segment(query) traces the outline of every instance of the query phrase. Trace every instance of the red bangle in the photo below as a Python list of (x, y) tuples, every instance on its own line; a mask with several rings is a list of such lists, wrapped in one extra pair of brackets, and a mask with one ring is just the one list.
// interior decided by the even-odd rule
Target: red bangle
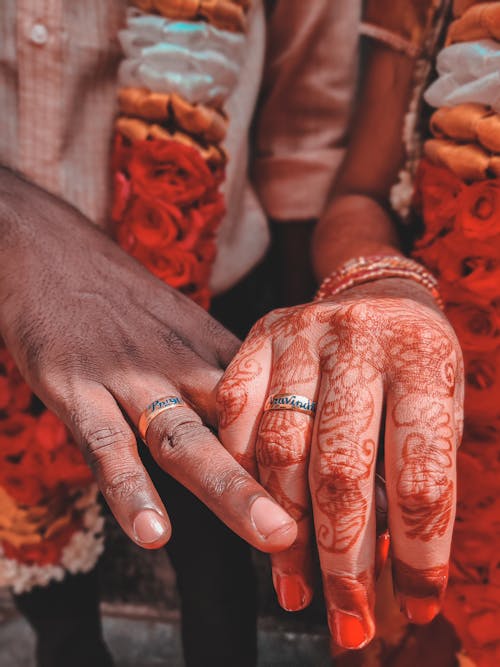
[(438, 290), (438, 281), (430, 272), (421, 265), (413, 260), (398, 256), (378, 256), (359, 257), (346, 262), (323, 281), (314, 299), (316, 301), (335, 296), (352, 287), (384, 278), (403, 278), (412, 280), (424, 287), (430, 292), (440, 308), (445, 308)]

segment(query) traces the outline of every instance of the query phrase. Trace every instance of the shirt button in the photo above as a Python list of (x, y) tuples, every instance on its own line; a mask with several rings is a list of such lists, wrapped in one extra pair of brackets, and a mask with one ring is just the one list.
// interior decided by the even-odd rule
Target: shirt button
[(48, 38), (48, 31), (46, 27), (41, 23), (37, 23), (32, 26), (30, 33), (30, 38), (33, 43), (39, 45), (43, 45), (47, 42)]

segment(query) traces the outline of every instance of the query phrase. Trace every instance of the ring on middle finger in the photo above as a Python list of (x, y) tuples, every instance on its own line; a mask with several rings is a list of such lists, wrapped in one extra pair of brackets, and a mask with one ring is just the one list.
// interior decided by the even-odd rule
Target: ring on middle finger
[(279, 410), (290, 410), (300, 412), (310, 416), (314, 416), (316, 411), (316, 402), (307, 397), (295, 394), (282, 393), (280, 394), (273, 394), (268, 397), (265, 404), (264, 411)]

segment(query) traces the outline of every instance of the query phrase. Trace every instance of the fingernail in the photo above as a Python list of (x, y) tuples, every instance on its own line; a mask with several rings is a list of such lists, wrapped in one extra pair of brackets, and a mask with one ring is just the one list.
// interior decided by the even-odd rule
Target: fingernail
[(133, 524), (133, 530), (137, 541), (145, 545), (154, 543), (164, 539), (168, 536), (169, 529), (162, 517), (154, 510), (147, 509), (140, 512), (136, 517)]
[(267, 498), (260, 496), (254, 502), (250, 509), (251, 518), (256, 528), (265, 539), (268, 539), (275, 534), (280, 532), (284, 533), (292, 529), (296, 529), (296, 524), (286, 512), (275, 503)]
[(431, 597), (423, 598), (418, 598), (401, 596), (401, 609), (412, 623), (419, 624), (426, 624), (433, 620), (440, 610), (440, 605), (437, 599)]
[(273, 578), (275, 589), (277, 593), (279, 602), (283, 609), (287, 611), (298, 611), (306, 607), (309, 601), (310, 596), (306, 588), (305, 583), (300, 575), (275, 575), (273, 572)]
[(385, 532), (377, 537), (376, 545), (375, 560), (375, 577), (377, 580), (384, 568), (388, 557), (390, 545), (390, 537), (388, 532)]
[(363, 621), (358, 617), (342, 611), (336, 610), (329, 613), (329, 627), (335, 642), (340, 646), (347, 649), (354, 649), (361, 648), (368, 643), (370, 636), (366, 629)]

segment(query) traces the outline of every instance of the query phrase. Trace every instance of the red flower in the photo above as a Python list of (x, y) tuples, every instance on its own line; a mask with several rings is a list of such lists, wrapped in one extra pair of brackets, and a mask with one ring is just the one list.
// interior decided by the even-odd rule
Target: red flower
[(56, 533), (36, 544), (28, 544), (16, 547), (3, 540), (2, 545), (6, 557), (28, 565), (52, 565), (59, 564), (63, 550), (69, 542), (74, 533), (81, 529), (81, 520), (74, 518), (70, 523), (66, 525)]
[(24, 381), (7, 350), (0, 348), (0, 411), (6, 412), (10, 416), (27, 409), (32, 401), (32, 391)]
[(163, 281), (175, 288), (180, 288), (192, 285), (196, 285), (199, 280), (200, 272), (200, 268), (199, 263), (193, 254), (175, 246), (173, 246), (162, 253), (151, 252), (145, 253), (139, 252), (136, 256), (151, 272)]
[(459, 198), (459, 209), (457, 220), (463, 233), (466, 238), (485, 240), (500, 233), (500, 186), (498, 179), (481, 181), (464, 188)]
[(436, 166), (427, 160), (422, 160), (419, 166), (416, 179), (416, 191), (418, 195), (418, 201), (425, 225), (425, 231), (423, 237), (417, 241), (416, 247), (425, 246), (439, 235), (448, 232), (453, 226), (454, 220), (458, 210), (458, 198), (465, 185), (451, 172), (445, 168)]
[(37, 422), (35, 428), (35, 434), (36, 445), (47, 451), (54, 451), (61, 447), (66, 445), (68, 441), (68, 432), (64, 424), (50, 411), (46, 410), (37, 418)]
[(114, 217), (116, 221), (116, 235), (120, 246), (166, 283), (181, 290), (199, 303), (209, 306), (208, 283), (212, 266), (216, 255), (215, 234), (225, 213), (224, 199), (218, 188), (225, 175), (224, 168), (211, 170), (196, 149), (178, 142), (161, 139), (134, 142), (130, 146), (126, 141), (117, 139), (115, 143), (115, 155), (113, 163), (116, 174)]
[(457, 334), (459, 340), (462, 346), (466, 350), (473, 350), (479, 352), (493, 350), (499, 345), (500, 341), (497, 319), (495, 312), (491, 309), (479, 307), (474, 303), (468, 302), (453, 304), (447, 304), (447, 314)]
[(116, 132), (114, 137), (111, 164), (112, 172), (119, 171), (119, 170), (126, 171), (128, 163), (129, 163), (134, 149), (132, 143), (124, 135), (119, 132)]
[(161, 248), (171, 245), (179, 236), (179, 232), (182, 221), (182, 214), (179, 208), (160, 199), (154, 200), (141, 197), (134, 197), (133, 201), (126, 214), (123, 221), (137, 241), (148, 248)]
[(467, 414), (485, 414), (489, 413), (494, 414), (498, 406), (498, 397), (500, 393), (500, 376), (495, 362), (494, 355), (488, 354), (483, 355), (475, 353), (474, 358), (466, 359), (465, 368), (466, 396), (465, 404)]
[(151, 200), (162, 201), (179, 206), (190, 205), (204, 196), (208, 192), (217, 188), (217, 180), (197, 150), (175, 141), (160, 140), (138, 141), (134, 143), (132, 156), (128, 165), (133, 191)]
[(9, 404), (11, 399), (11, 395), (10, 384), (8, 378), (0, 376), (0, 410), (6, 410)]

